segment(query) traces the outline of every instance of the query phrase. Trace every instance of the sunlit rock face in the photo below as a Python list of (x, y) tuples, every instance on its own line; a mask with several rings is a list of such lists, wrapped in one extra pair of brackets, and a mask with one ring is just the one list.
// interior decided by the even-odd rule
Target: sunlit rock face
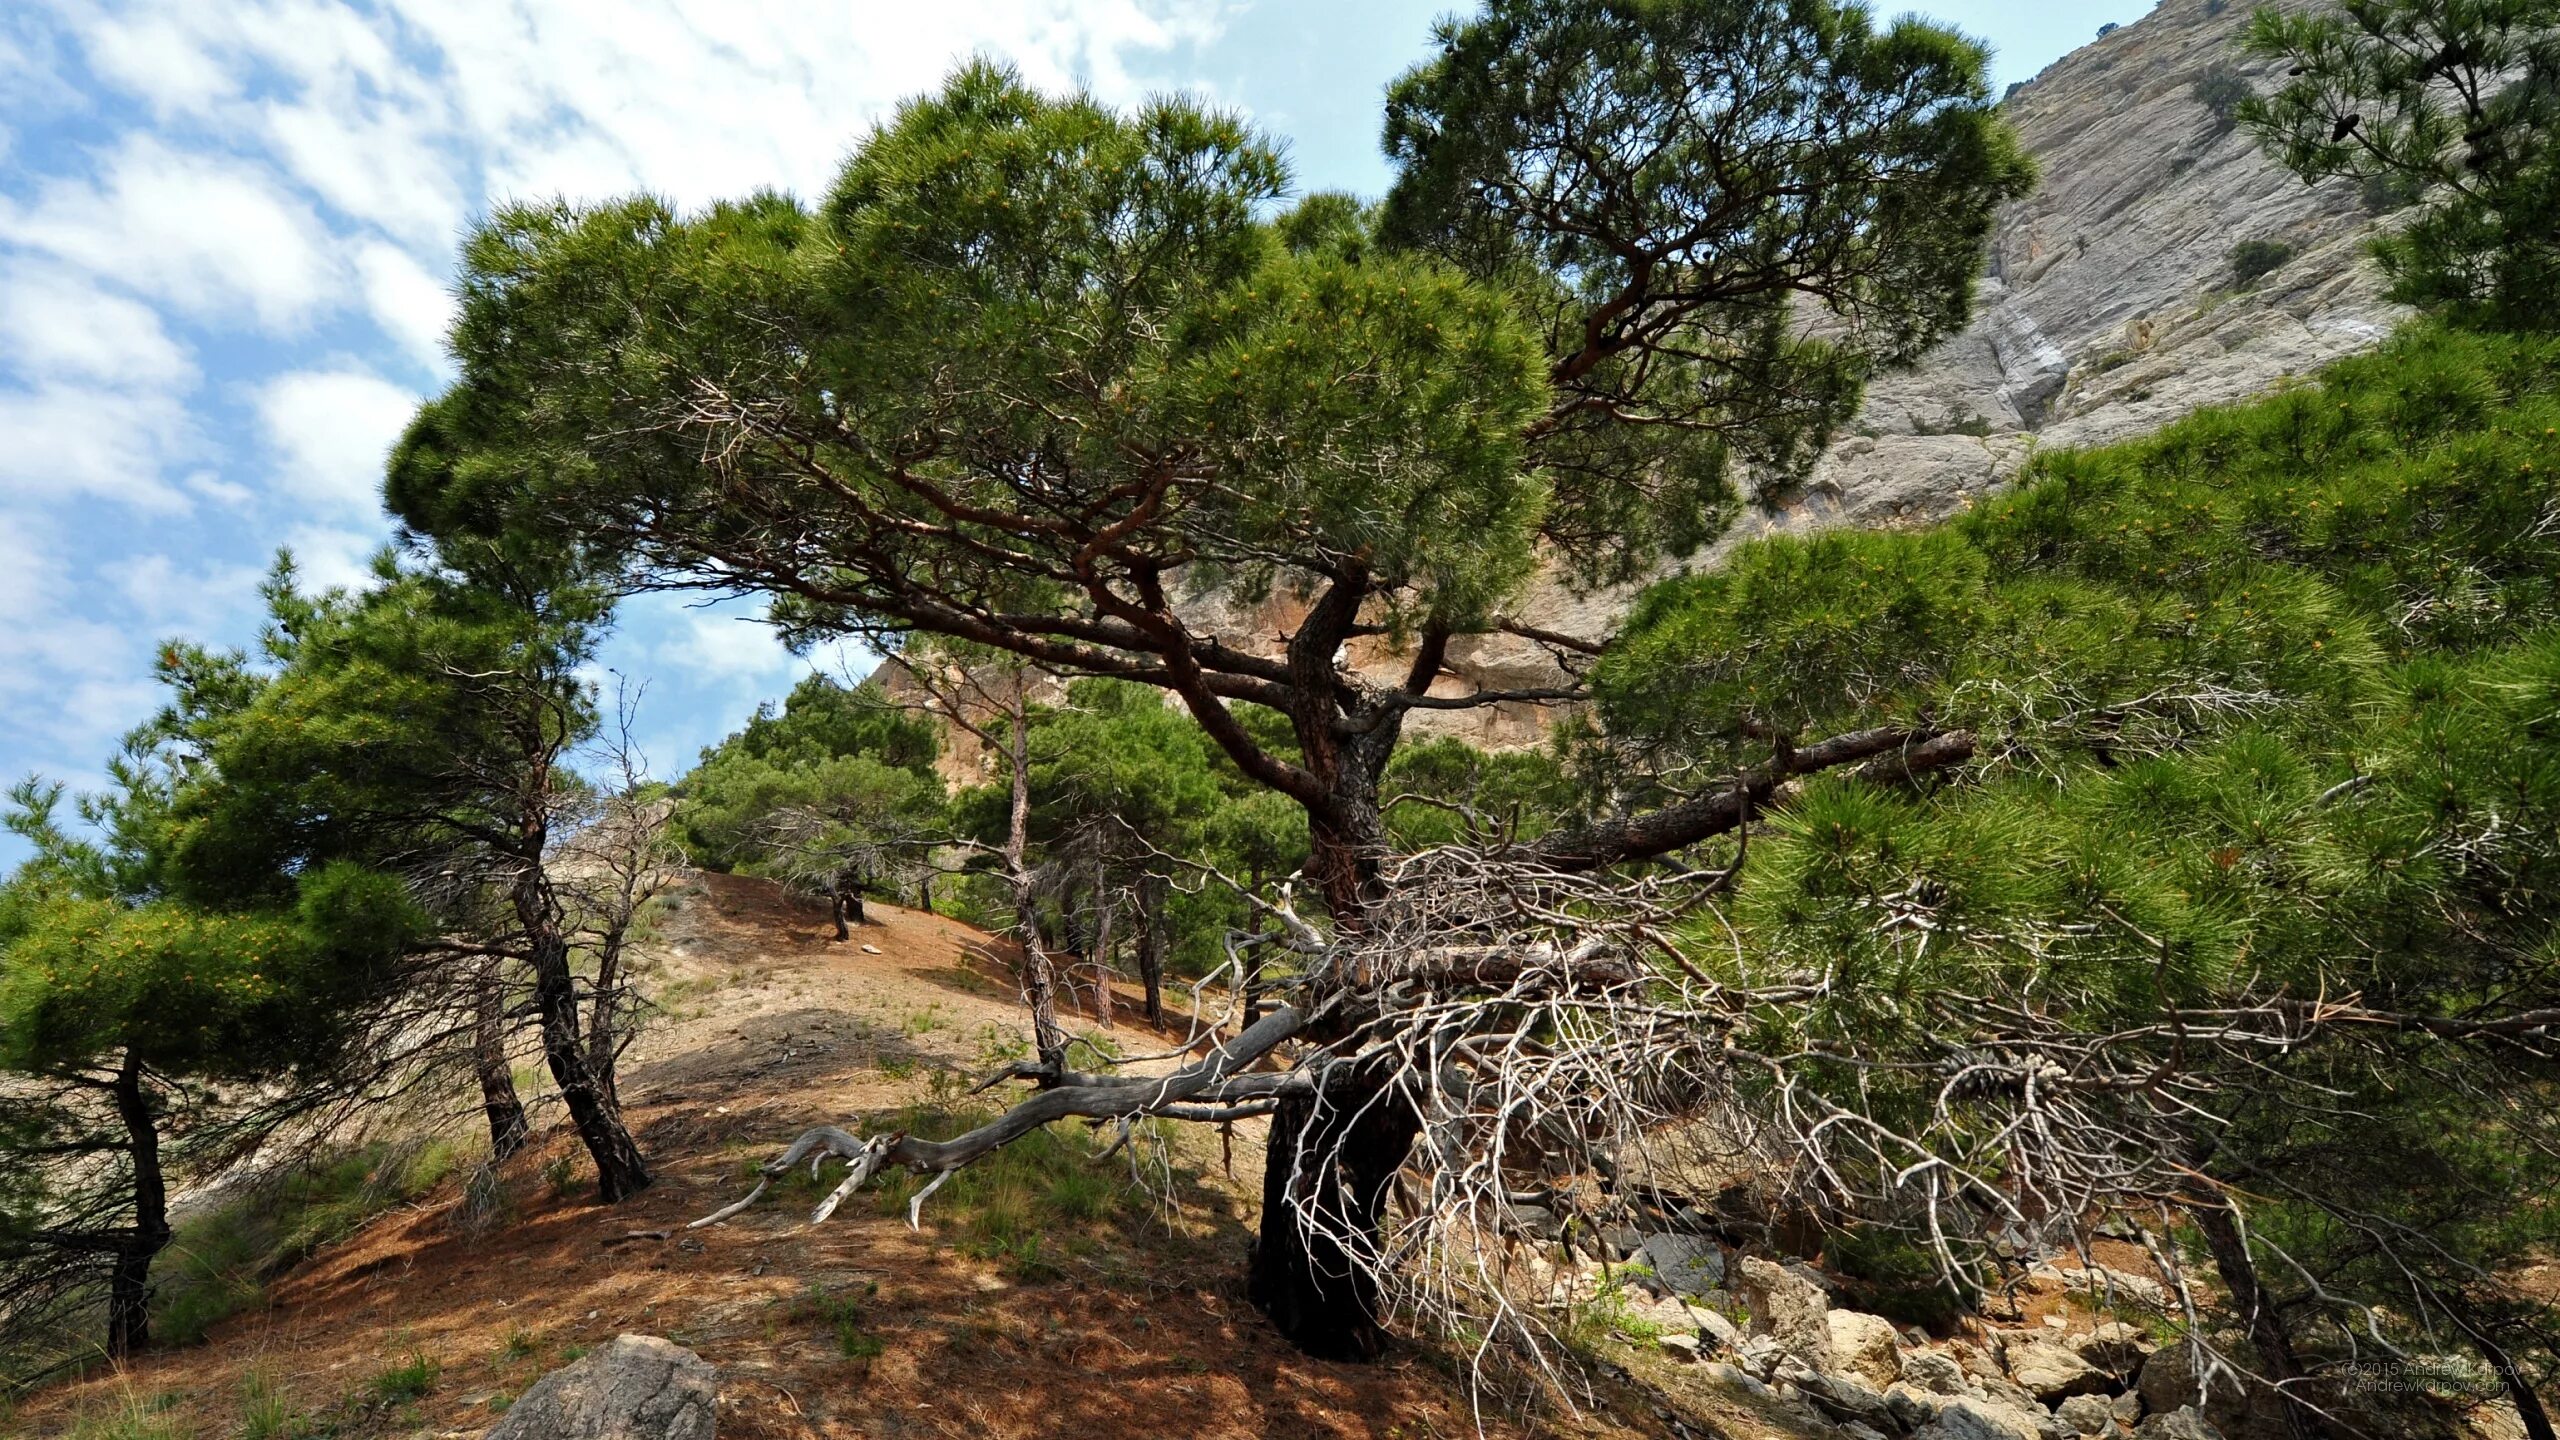
[[(2006, 108), (2041, 170), (2040, 188), (2000, 217), (1972, 325), (1910, 370), (1877, 379), (1864, 409), (1800, 487), (1764, 496), (1697, 565), (1754, 536), (1840, 524), (1883, 526), (1940, 520), (2012, 476), (2038, 448), (2103, 444), (2151, 432), (2198, 408), (2252, 397), (2380, 341), (2399, 319), (2362, 247), (2378, 219), (2349, 182), (2307, 186), (2267, 158), (2244, 131), (2226, 125), (2195, 95), (2197, 78), (2225, 63), (2269, 89), (2266, 67), (2240, 62), (2234, 52), (2251, 0), (2163, 0), (2149, 16), (2095, 39), (2011, 92)], [(1498, 635), (1456, 646), (1442, 692), (1552, 684), (1557, 677), (1544, 649)], [(1531, 625), (1591, 637), (1606, 635), (1634, 591), (1576, 595), (1542, 582), (1513, 607)], [(1483, 712), (1423, 712), (1409, 728), (1499, 747), (1532, 742), (1542, 729), (1531, 706)], [(2235, 279), (2233, 247), (2255, 239), (2288, 247), (2292, 258), (2251, 284)], [(1395, 672), (1389, 663), (1361, 667), (1382, 681)]]

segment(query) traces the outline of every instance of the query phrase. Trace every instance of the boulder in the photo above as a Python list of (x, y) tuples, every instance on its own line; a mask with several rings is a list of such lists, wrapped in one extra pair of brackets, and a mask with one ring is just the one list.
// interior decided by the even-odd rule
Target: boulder
[(1753, 1333), (1772, 1336), (1784, 1350), (1818, 1371), (1833, 1370), (1827, 1299), (1819, 1286), (1788, 1269), (1756, 1257), (1745, 1257), (1740, 1264), (1741, 1288), (1752, 1317)]
[(2154, 1414), (2143, 1420), (2134, 1430), (2135, 1440), (2223, 1440), (2222, 1432), (2210, 1424), (2193, 1406), (2183, 1406), (2166, 1412)]
[(1691, 1296), (1721, 1286), (1726, 1276), (1725, 1254), (1714, 1242), (1694, 1235), (1662, 1234), (1644, 1238), (1637, 1255), (1672, 1292)]
[(1966, 1394), (1969, 1388), (1964, 1369), (1955, 1357), (1938, 1351), (1916, 1350), (1901, 1357), (1900, 1370), (1902, 1380), (1916, 1390), (1942, 1396), (1956, 1396)]
[(1905, 1431), (1916, 1429), (1932, 1420), (1945, 1403), (1944, 1397), (1914, 1388), (1906, 1382), (1897, 1382), (1885, 1391), (1885, 1398), (1898, 1430)]
[(1835, 1421), (1865, 1425), (1884, 1430), (1898, 1429), (1895, 1418), (1895, 1408), (1886, 1394), (1850, 1376), (1813, 1374), (1796, 1379), (1798, 1390), (1815, 1408)]
[(1900, 1338), (1891, 1322), (1877, 1316), (1846, 1310), (1830, 1310), (1826, 1317), (1834, 1372), (1851, 1375), (1878, 1389), (1889, 1385), (1902, 1376)]
[[(2199, 1369), (2193, 1343), (2183, 1340), (2158, 1350), (2144, 1361), (2135, 1386), (2147, 1413), (2162, 1414), (2197, 1405), (2201, 1392)], [(2210, 1395), (2202, 1397), (2208, 1411), (2237, 1414), (2245, 1404), (2246, 1393), (2236, 1378), (2225, 1372), (2217, 1376)]]
[(2070, 1396), (2095, 1394), (2110, 1389), (2106, 1374), (2065, 1346), (2041, 1339), (2022, 1344), (2013, 1342), (2007, 1346), (2004, 1353), (2010, 1375), (2020, 1387), (2046, 1405)]
[(2139, 1328), (2121, 1321), (2106, 1321), (2086, 1333), (2070, 1337), (2065, 1343), (2084, 1360), (2111, 1374), (2128, 1377), (2138, 1374), (2143, 1361), (2157, 1348)]
[(1699, 1335), (1694, 1332), (1675, 1331), (1661, 1334), (1655, 1341), (1659, 1348), (1676, 1359), (1694, 1361), (1701, 1358), (1701, 1344)]
[(2050, 1419), (1991, 1401), (1962, 1397), (1943, 1406), (1932, 1420), (1913, 1432), (1912, 1440), (2042, 1440)]
[(501, 1421), (487, 1432), (486, 1440), (714, 1440), (718, 1389), (716, 1370), (692, 1352), (660, 1337), (625, 1334), (566, 1367), (546, 1375), (512, 1405)]
[(2105, 1436), (2115, 1429), (2114, 1409), (2109, 1399), (2095, 1395), (2077, 1395), (2065, 1399), (2056, 1408), (2056, 1415), (2068, 1432), (2082, 1436)]

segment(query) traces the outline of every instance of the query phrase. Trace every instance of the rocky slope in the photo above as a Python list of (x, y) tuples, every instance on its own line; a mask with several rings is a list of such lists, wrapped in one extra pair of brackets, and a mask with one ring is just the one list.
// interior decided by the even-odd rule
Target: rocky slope
[[(1942, 518), (2013, 475), (2038, 447), (2102, 444), (2146, 433), (2201, 407), (2247, 398), (2379, 341), (2398, 320), (2360, 246), (2375, 222), (2351, 184), (2303, 185), (2197, 99), (2195, 82), (2233, 54), (2251, 6), (2238, 0), (2163, 0), (2149, 16), (2097, 38), (2014, 90), (2006, 104), (2043, 177), (2038, 190), (2000, 217), (1974, 324), (1911, 370), (1875, 382), (1863, 413), (1798, 492), (1754, 507), (1703, 562), (1753, 536), (1839, 524), (1890, 525)], [(1507, 637), (1485, 637), (1454, 647), (1447, 691), (1551, 684), (1555, 672), (1541, 647)], [(1545, 629), (1596, 637), (1610, 631), (1630, 592), (1580, 596), (1540, 585), (1515, 609)], [(1417, 716), (1431, 728), (1495, 746), (1532, 742), (1541, 726), (1533, 711), (1511, 710)], [(2232, 249), (2252, 239), (2289, 247), (2290, 259), (2251, 285), (2235, 281)]]

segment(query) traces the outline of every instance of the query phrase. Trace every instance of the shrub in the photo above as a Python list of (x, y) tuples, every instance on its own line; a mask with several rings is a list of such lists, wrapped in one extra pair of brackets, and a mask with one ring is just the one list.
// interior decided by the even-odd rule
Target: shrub
[(2296, 253), (2292, 246), (2279, 242), (2264, 240), (2247, 240), (2234, 246), (2228, 255), (2233, 282), (2238, 287), (2246, 288), (2288, 263)]
[(2240, 106), (2253, 96), (2253, 89), (2246, 77), (2236, 66), (2228, 62), (2217, 62), (2199, 74), (2189, 87), (2192, 97), (2212, 115), (2216, 123), (2216, 135), (2226, 132), (2236, 125)]

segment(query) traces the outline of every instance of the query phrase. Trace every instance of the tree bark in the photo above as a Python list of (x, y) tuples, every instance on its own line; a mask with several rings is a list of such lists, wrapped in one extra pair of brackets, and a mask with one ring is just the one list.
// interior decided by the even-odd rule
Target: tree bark
[(500, 980), (500, 962), (494, 957), (484, 963), (476, 982), (473, 1058), (490, 1135), (492, 1161), (503, 1162), (522, 1149), (529, 1135), (529, 1121), (514, 1084), (507, 1053), (504, 995)]
[(2261, 1284), (2236, 1212), (2217, 1196), (2194, 1207), (2192, 1212), (2234, 1307), (2245, 1324), (2265, 1379), (2273, 1385), (2290, 1440), (2330, 1440), (2331, 1430), (2302, 1390), (2304, 1370), (2274, 1301)]
[(1089, 960), (1095, 984), (1097, 1021), (1106, 1030), (1114, 1027), (1114, 998), (1111, 988), (1111, 952), (1115, 914), (1110, 901), (1106, 878), (1098, 854), (1094, 864), (1092, 897), (1094, 909)]
[(1370, 1360), (1383, 1353), (1387, 1340), (1374, 1270), (1379, 1224), (1393, 1182), (1419, 1129), (1412, 1110), (1365, 1081), (1331, 1084), (1321, 1098), (1284, 1099), (1271, 1121), (1260, 1231), (1250, 1265), (1248, 1296), (1283, 1336), (1304, 1352), (1323, 1359)]
[(1027, 682), (1018, 674), (1009, 696), (1007, 758), (1010, 772), (1009, 823), (1003, 859), (1013, 895), (1016, 923), (1024, 953), (1024, 997), (1032, 1013), (1035, 1051), (1041, 1063), (1055, 1072), (1064, 1070), (1066, 1043), (1057, 1021), (1050, 960), (1044, 948), (1027, 856), (1030, 791), (1027, 745)]
[(1159, 914), (1164, 898), (1164, 879), (1151, 874), (1141, 878), (1137, 889), (1138, 965), (1144, 992), (1145, 1016), (1150, 1025), (1161, 1027), (1164, 1023), (1161, 992), (1162, 970), (1162, 922)]
[(135, 1224), (114, 1250), (110, 1282), (107, 1350), (111, 1357), (122, 1359), (149, 1344), (150, 1267), (172, 1236), (167, 1214), (166, 1183), (160, 1160), (157, 1121), (138, 1058), (129, 1050), (113, 1085), (115, 1104), (128, 1138), (135, 1193)]
[(618, 1110), (612, 1085), (600, 1079), (586, 1047), (560, 904), (543, 867), (547, 830), (536, 807), (521, 827), (511, 898), (526, 942), (535, 983), (535, 1005), (546, 1061), (573, 1124), (597, 1169), (600, 1198), (611, 1204), (647, 1188), (652, 1177)]

